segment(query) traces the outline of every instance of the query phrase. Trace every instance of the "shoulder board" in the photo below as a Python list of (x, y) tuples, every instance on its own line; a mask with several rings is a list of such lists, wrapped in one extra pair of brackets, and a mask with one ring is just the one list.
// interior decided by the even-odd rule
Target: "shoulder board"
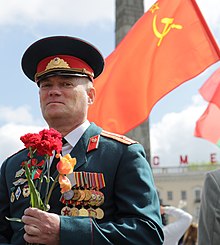
[(100, 135), (104, 136), (105, 137), (110, 138), (125, 144), (129, 145), (133, 144), (138, 143), (138, 142), (131, 139), (123, 135), (118, 134), (110, 132), (103, 130), (102, 131)]

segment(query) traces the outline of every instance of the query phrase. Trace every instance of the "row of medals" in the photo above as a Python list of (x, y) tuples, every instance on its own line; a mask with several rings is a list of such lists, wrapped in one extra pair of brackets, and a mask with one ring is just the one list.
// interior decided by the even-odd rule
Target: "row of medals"
[[(74, 174), (77, 185), (76, 184), (77, 188), (73, 188), (69, 191), (62, 194), (60, 201), (66, 206), (61, 209), (61, 215), (70, 216), (86, 216), (101, 219), (104, 217), (104, 211), (100, 207), (104, 202), (104, 194), (99, 190), (105, 186), (104, 182), (104, 178), (102, 173), (95, 173), (75, 172)], [(21, 186), (28, 180), (24, 178), (18, 178), (24, 174), (24, 170), (23, 168), (16, 172), (15, 177), (19, 179), (12, 183), (14, 185), (11, 189), (11, 195), (10, 200), (13, 204), (14, 201), (19, 199), (21, 194), (26, 198), (30, 196), (30, 189), (26, 183), (21, 190)], [(85, 189), (85, 182), (87, 182), (86, 186), (93, 189)], [(89, 181), (95, 179), (98, 181)], [(93, 185), (88, 183), (93, 182)]]
[[(91, 185), (87, 184), (85, 189), (85, 183), (81, 180), (84, 179), (88, 176), (88, 179), (90, 176), (93, 177), (96, 175), (96, 179), (101, 179), (103, 180), (103, 174), (99, 173), (90, 173), (80, 172), (76, 172), (74, 173), (81, 177), (78, 178), (75, 175), (77, 184), (75, 185), (78, 187), (73, 187), (70, 191), (63, 193), (60, 200), (65, 206), (66, 207), (63, 207), (61, 211), (61, 215), (68, 216), (81, 216), (92, 217), (98, 219), (102, 219), (104, 216), (104, 212), (100, 207), (104, 202), (104, 195), (100, 190), (100, 188), (104, 187), (103, 182), (103, 181), (96, 181), (96, 183), (96, 184)], [(81, 182), (81, 185), (78, 180), (79, 180), (80, 178)], [(102, 182), (102, 184), (99, 183)]]

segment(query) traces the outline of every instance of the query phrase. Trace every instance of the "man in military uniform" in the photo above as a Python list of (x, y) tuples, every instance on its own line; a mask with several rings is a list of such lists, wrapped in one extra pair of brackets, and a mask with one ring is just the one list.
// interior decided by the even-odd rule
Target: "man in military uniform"
[[(50, 128), (54, 128), (61, 133), (65, 140), (62, 150), (63, 154), (70, 153), (72, 157), (76, 157), (77, 162), (72, 177), (75, 181), (71, 190), (61, 196), (60, 187), (56, 185), (50, 199), (50, 208), (48, 212), (29, 207), (30, 203), (28, 189), (24, 172), (21, 167), (21, 163), (27, 158), (27, 149), (22, 150), (5, 160), (2, 165), (0, 179), (0, 244), (15, 244), (36, 243), (52, 245), (61, 244), (90, 244), (105, 245), (110, 244), (157, 245), (162, 244), (163, 240), (158, 196), (155, 188), (151, 170), (146, 158), (143, 147), (138, 143), (126, 137), (107, 132), (93, 123), (88, 122), (87, 111), (89, 106), (95, 100), (95, 89), (93, 85), (93, 80), (102, 73), (104, 65), (103, 57), (95, 47), (84, 41), (76, 38), (65, 36), (54, 36), (39, 40), (32, 44), (25, 52), (22, 59), (22, 68), (26, 76), (39, 86), (40, 105), (43, 116)], [(5, 217), (17, 217), (22, 219), (22, 223), (8, 221)], [(54, 179), (59, 172), (55, 171), (53, 175)]]

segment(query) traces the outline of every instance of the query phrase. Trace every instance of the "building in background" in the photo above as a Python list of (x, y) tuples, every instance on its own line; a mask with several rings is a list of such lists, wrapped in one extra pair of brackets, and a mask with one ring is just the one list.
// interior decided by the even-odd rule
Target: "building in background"
[(163, 205), (170, 205), (181, 208), (193, 215), (193, 221), (198, 222), (200, 204), (201, 194), (206, 172), (212, 170), (219, 168), (220, 164), (208, 165), (189, 165), (188, 166), (172, 167), (164, 168), (156, 167), (152, 169), (156, 186), (161, 200)]

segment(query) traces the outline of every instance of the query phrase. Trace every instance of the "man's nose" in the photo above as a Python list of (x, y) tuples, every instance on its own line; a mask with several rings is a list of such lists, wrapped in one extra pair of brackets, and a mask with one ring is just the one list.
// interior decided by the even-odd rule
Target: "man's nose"
[(55, 86), (51, 87), (51, 88), (48, 93), (50, 96), (55, 95), (60, 95), (61, 93), (61, 91), (59, 87), (58, 86)]

